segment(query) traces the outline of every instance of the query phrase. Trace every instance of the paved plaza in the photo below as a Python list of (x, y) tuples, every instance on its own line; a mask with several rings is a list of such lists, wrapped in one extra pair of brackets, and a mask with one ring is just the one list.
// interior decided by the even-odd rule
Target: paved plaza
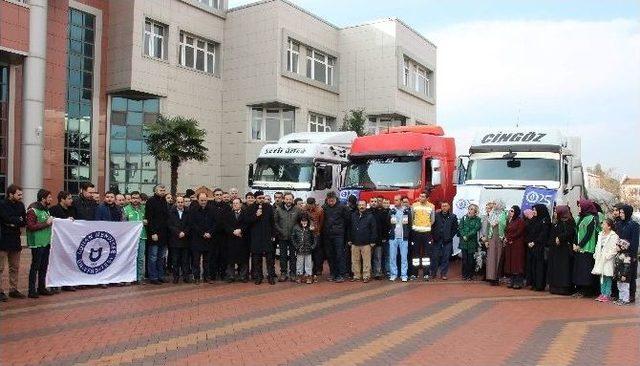
[[(635, 365), (640, 364), (640, 309), (636, 306), (620, 307), (587, 299), (576, 299), (523, 290), (516, 291), (479, 282), (458, 281), (458, 263), (448, 281), (397, 283), (386, 281), (336, 284), (324, 281), (311, 286), (292, 283), (266, 284), (169, 284), (89, 289), (37, 299), (11, 300), (0, 305), (0, 365), (39, 364), (137, 364), (296, 365), (332, 364), (337, 365), (421, 365)], [(27, 268), (28, 251), (23, 251), (23, 278)]]

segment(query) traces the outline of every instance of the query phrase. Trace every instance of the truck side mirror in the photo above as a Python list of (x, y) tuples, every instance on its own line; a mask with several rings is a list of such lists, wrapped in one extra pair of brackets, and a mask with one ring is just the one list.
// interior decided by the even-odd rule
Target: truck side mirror
[(431, 185), (434, 186), (440, 185), (442, 183), (441, 164), (441, 160), (435, 159), (434, 158), (431, 162), (431, 181), (432, 179)]
[(247, 181), (248, 186), (251, 187), (253, 184), (254, 166), (253, 163), (250, 163), (249, 165)]
[[(469, 156), (467, 155), (463, 155), (465, 156), (459, 156), (457, 162), (455, 169), (453, 180), (454, 180), (454, 185), (459, 185), (464, 183), (466, 176), (468, 160)], [(467, 163), (465, 163), (465, 158), (467, 159)]]

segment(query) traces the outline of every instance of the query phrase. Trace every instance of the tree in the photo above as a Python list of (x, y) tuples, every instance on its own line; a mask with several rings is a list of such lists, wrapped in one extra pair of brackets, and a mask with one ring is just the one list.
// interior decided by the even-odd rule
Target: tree
[(365, 129), (366, 119), (366, 115), (363, 109), (353, 109), (346, 113), (343, 120), (343, 124), (341, 128), (342, 131), (354, 131), (359, 136), (363, 136), (366, 134)]
[(175, 196), (177, 190), (178, 178), (178, 169), (182, 162), (193, 160), (201, 162), (207, 161), (207, 156), (208, 148), (204, 146), (206, 131), (199, 128), (196, 120), (179, 116), (170, 117), (159, 115), (156, 123), (146, 126), (145, 129), (146, 135), (145, 140), (149, 148), (150, 154), (160, 161), (165, 161), (170, 163), (171, 175), (171, 194)]
[(595, 179), (595, 186), (613, 195), (616, 200), (620, 200), (620, 181), (618, 175), (613, 168), (609, 168), (605, 169), (599, 163), (592, 167), (588, 167), (587, 172), (593, 175)]

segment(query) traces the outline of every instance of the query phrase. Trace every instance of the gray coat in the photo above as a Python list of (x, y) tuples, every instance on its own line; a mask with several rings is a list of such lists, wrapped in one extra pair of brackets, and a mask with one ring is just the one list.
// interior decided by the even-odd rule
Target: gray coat
[(284, 205), (275, 207), (274, 219), (277, 236), (278, 240), (290, 240), (291, 238), (292, 231), (296, 223), (297, 218), (300, 213), (298, 208), (296, 206), (292, 206), (287, 210)]

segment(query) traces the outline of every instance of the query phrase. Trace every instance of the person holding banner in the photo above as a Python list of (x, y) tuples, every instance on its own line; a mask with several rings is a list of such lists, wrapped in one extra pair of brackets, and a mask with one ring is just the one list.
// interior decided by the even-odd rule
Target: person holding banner
[(577, 224), (577, 244), (573, 244), (574, 258), (573, 281), (576, 286), (577, 291), (574, 296), (578, 297), (593, 296), (594, 286), (597, 280), (591, 272), (594, 266), (594, 254), (600, 225), (598, 221), (597, 210), (591, 201), (586, 199), (582, 199), (578, 201), (580, 209), (580, 217)]
[(136, 191), (131, 192), (130, 204), (124, 207), (124, 216), (126, 221), (135, 222), (142, 222), (143, 225), (138, 245), (137, 262), (136, 268), (137, 278), (136, 284), (143, 284), (145, 274), (144, 267), (145, 263), (146, 243), (147, 238), (146, 233), (145, 226), (148, 222), (145, 218), (145, 206), (141, 204), (140, 192)]
[[(54, 206), (49, 210), (52, 217), (57, 218), (64, 219), (68, 219), (75, 220), (75, 211), (72, 205), (73, 203), (73, 198), (71, 193), (64, 191), (60, 191), (57, 196), (58, 204)], [(61, 290), (70, 291), (76, 291), (75, 286), (64, 286)], [(55, 292), (59, 292), (57, 288)]]
[(155, 284), (161, 284), (165, 282), (164, 277), (164, 262), (166, 254), (168, 230), (168, 207), (164, 197), (166, 193), (165, 185), (159, 185), (154, 186), (154, 196), (148, 199), (145, 206), (145, 218), (147, 221), (147, 235), (150, 240), (146, 243), (149, 247), (148, 268), (150, 283)]
[(52, 195), (50, 191), (44, 189), (40, 189), (37, 194), (37, 201), (30, 205), (26, 214), (26, 235), (27, 243), (32, 252), (32, 260), (29, 275), (29, 290), (28, 297), (37, 299), (40, 295), (47, 296), (53, 295), (53, 293), (45, 287), (45, 282), (48, 265), (51, 239), (51, 229), (53, 218), (50, 214), (49, 209), (52, 202)]
[(79, 185), (81, 190), (79, 195), (73, 200), (73, 205), (75, 212), (75, 218), (78, 220), (84, 220), (91, 221), (95, 220), (95, 216), (98, 203), (94, 198), (96, 191), (95, 187), (92, 183), (88, 182), (83, 182)]

